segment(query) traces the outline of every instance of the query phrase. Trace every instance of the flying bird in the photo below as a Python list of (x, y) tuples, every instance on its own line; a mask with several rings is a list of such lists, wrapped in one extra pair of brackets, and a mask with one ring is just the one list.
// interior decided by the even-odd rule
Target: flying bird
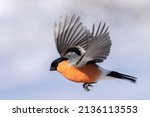
[(109, 34), (108, 29), (106, 25), (106, 23), (102, 23), (100, 22), (96, 29), (94, 23), (92, 29), (92, 30), (87, 29), (80, 20), (80, 17), (74, 14), (70, 17), (66, 16), (64, 17), (60, 17), (59, 21), (54, 23), (54, 36), (57, 49), (60, 55), (60, 57), (54, 60), (51, 64), (50, 71), (57, 71), (62, 74), (65, 78), (74, 82), (81, 83), (83, 83), (83, 87), (86, 91), (90, 91), (89, 87), (90, 87), (94, 86), (92, 84), (97, 82), (98, 80), (108, 78), (106, 77), (121, 79), (130, 81), (134, 83), (136, 83), (136, 77), (135, 77), (128, 75), (123, 74), (115, 71), (107, 70), (101, 67), (96, 64), (97, 63), (103, 62), (108, 56), (110, 52), (111, 45), (112, 45)]

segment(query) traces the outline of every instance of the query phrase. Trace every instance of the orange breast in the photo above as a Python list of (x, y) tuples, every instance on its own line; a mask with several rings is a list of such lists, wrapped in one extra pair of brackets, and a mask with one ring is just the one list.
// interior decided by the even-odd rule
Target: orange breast
[(85, 83), (96, 82), (96, 81), (100, 74), (100, 71), (96, 65), (92, 64), (88, 64), (81, 68), (77, 68), (73, 66), (72, 66), (67, 62), (69, 61), (63, 61), (60, 63), (59, 64), (57, 68), (57, 71), (61, 73), (63, 76), (72, 81), (77, 82)]

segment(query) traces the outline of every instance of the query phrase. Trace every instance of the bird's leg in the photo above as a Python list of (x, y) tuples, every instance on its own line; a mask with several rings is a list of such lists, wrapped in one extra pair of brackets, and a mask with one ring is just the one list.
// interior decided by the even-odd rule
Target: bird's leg
[(88, 83), (84, 83), (83, 86), (83, 87), (85, 90), (86, 91), (90, 91), (88, 87)]
[(85, 83), (84, 82), (83, 87), (86, 91), (90, 91), (89, 87), (93, 87), (92, 83), (93, 84), (97, 82), (93, 82), (91, 83)]

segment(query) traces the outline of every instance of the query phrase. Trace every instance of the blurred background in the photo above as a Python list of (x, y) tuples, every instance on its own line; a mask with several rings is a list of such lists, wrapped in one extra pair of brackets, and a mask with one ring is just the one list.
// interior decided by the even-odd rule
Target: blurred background
[[(149, 0), (126, 0), (124, 1), (116, 0), (44, 0), (0, 0), (0, 99), (116, 99), (150, 99), (150, 58), (150, 2)], [(94, 86), (90, 92), (85, 92), (81, 84), (76, 83), (66, 80), (62, 75), (57, 72), (50, 72), (49, 69), (52, 61), (59, 56), (56, 49), (54, 41), (53, 30), (54, 22), (58, 20), (60, 16), (71, 15), (75, 13), (80, 16), (84, 25), (91, 29), (93, 23), (98, 24), (99, 21), (106, 22), (109, 27), (109, 30), (112, 42), (112, 46), (110, 55), (107, 60), (99, 64), (101, 66), (107, 69), (119, 71), (120, 72), (138, 77), (137, 84), (133, 84), (127, 81), (117, 80), (100, 81), (96, 84)]]

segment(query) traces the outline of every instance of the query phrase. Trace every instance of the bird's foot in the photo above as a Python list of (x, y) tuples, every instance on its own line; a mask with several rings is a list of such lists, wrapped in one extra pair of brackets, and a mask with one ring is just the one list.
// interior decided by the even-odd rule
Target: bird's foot
[(91, 85), (97, 82), (93, 82), (93, 83), (84, 83), (83, 85), (83, 89), (84, 87), (85, 91), (90, 91), (89, 87), (93, 87), (93, 85)]

